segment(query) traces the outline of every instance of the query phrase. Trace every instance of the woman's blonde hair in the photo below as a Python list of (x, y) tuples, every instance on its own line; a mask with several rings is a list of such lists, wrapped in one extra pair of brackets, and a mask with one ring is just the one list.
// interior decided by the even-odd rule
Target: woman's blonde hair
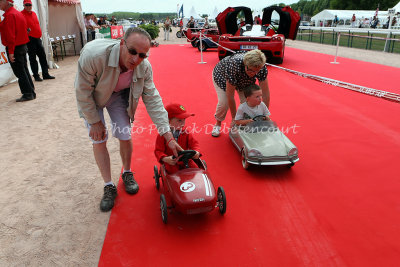
[(255, 49), (257, 50), (252, 50), (248, 52), (246, 52), (244, 57), (243, 60), (244, 64), (249, 67), (260, 67), (265, 65), (266, 61), (266, 57), (263, 52), (259, 51), (261, 50)]

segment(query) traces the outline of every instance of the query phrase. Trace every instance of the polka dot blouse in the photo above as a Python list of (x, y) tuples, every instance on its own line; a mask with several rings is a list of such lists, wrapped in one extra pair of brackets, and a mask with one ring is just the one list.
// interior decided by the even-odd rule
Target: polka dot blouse
[(268, 71), (266, 67), (261, 68), (259, 72), (253, 77), (248, 76), (245, 71), (245, 66), (243, 62), (243, 58), (246, 53), (236, 53), (221, 60), (215, 67), (213, 71), (213, 78), (215, 82), (221, 89), (226, 90), (226, 81), (227, 81), (236, 87), (236, 90), (241, 91), (248, 85), (255, 84), (256, 78), (260, 81), (264, 81), (267, 77)]

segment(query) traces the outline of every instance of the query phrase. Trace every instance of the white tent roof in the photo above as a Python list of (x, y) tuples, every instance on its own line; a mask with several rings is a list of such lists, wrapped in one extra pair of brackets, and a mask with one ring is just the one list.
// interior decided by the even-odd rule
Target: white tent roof
[(194, 19), (200, 19), (202, 18), (198, 15), (193, 6), (192, 7), (189, 13), (186, 15), (184, 16), (190, 18), (190, 16), (193, 16)]
[(396, 11), (397, 12), (395, 13), (400, 12), (400, 2), (399, 2), (393, 7)]
[[(316, 21), (333, 20), (336, 14), (339, 19), (347, 20), (345, 19), (351, 19), (352, 15), (355, 14), (356, 18), (356, 19), (367, 18), (373, 18), (375, 15), (376, 10), (369, 10), (371, 11), (363, 10), (335, 10), (325, 9), (311, 18), (312, 21)], [(387, 11), (379, 11), (378, 16), (379, 17), (387, 16)]]
[(215, 6), (214, 10), (210, 16), (210, 18), (215, 19), (218, 15), (219, 13), (217, 7)]

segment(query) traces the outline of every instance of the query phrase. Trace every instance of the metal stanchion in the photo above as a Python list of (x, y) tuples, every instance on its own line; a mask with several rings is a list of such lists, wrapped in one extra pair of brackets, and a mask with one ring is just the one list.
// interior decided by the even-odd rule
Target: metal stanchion
[(336, 61), (338, 53), (338, 49), (340, 40), (340, 32), (338, 32), (337, 42), (336, 53), (335, 57), (334, 62), (329, 62), (332, 64), (338, 64), (340, 63)]
[(198, 64), (203, 64), (208, 63), (203, 61), (203, 56), (202, 41), (202, 33), (200, 28), (200, 36), (199, 41), (200, 39), (199, 43), (201, 55), (201, 62), (198, 62)]

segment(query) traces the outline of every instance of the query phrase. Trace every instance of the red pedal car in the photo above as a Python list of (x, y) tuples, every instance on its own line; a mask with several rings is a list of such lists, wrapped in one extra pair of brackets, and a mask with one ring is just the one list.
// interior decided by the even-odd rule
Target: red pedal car
[[(221, 47), (236, 51), (246, 51), (256, 49), (263, 51), (266, 55), (268, 61), (279, 64), (283, 62), (285, 45), (286, 38), (296, 40), (297, 32), (300, 22), (300, 17), (298, 13), (294, 11), (288, 6), (285, 7), (271, 6), (263, 9), (262, 25), (253, 25), (253, 21), (251, 9), (247, 7), (229, 7), (218, 15), (216, 19), (219, 31), (221, 35), (219, 40), (218, 55), (220, 60), (233, 53)], [(245, 25), (240, 27), (237, 25), (237, 15), (241, 12), (245, 19)], [(271, 21), (272, 13), (279, 14), (279, 23)]]
[(195, 214), (208, 212), (214, 210), (217, 206), (221, 214), (226, 213), (226, 198), (224, 190), (222, 187), (218, 187), (217, 193), (210, 178), (209, 177), (206, 165), (204, 160), (198, 159), (193, 161), (197, 164), (199, 168), (189, 168), (188, 162), (197, 152), (193, 150), (178, 151), (178, 155), (182, 157), (178, 160), (184, 162), (185, 168), (176, 172), (171, 174), (167, 173), (163, 164), (160, 166), (160, 170), (158, 170), (157, 166), (154, 166), (154, 176), (156, 187), (159, 191), (160, 185), (160, 177), (163, 185), (163, 192), (160, 197), (160, 202), (161, 214), (163, 222), (167, 224), (168, 218), (168, 209), (174, 209), (184, 214)]

